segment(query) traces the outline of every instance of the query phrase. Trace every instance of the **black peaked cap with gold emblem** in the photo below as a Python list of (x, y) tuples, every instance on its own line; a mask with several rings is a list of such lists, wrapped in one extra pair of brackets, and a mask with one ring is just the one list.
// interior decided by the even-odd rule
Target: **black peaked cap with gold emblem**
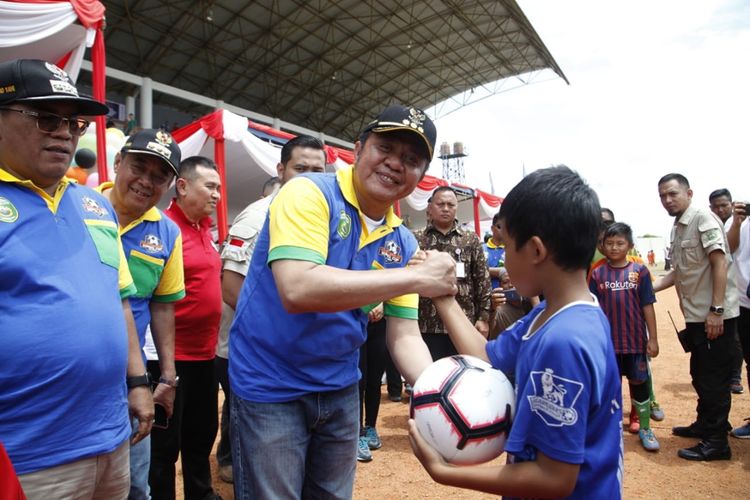
[(179, 166), (181, 159), (181, 151), (178, 144), (168, 132), (160, 129), (143, 129), (129, 137), (121, 149), (121, 153), (132, 153), (147, 154), (155, 156), (166, 162), (176, 175), (179, 175)]
[(363, 131), (384, 132), (402, 130), (413, 132), (417, 134), (425, 143), (429, 155), (428, 160), (432, 160), (436, 138), (436, 128), (433, 122), (423, 110), (413, 107), (398, 105), (391, 105), (381, 112), (376, 119), (368, 124)]

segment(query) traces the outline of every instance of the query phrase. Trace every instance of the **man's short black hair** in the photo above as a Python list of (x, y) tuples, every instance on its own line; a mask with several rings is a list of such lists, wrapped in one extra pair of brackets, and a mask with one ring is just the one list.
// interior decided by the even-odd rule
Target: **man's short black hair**
[(709, 196), (709, 202), (711, 202), (715, 199), (721, 197), (727, 197), (730, 202), (732, 201), (732, 198), (731, 194), (729, 190), (725, 188), (721, 188), (721, 189), (714, 190)]
[(688, 180), (684, 175), (677, 173), (672, 173), (664, 175), (658, 182), (658, 185), (660, 185), (673, 180), (677, 181), (681, 185), (689, 189), (690, 187)]
[(566, 271), (588, 269), (597, 245), (601, 220), (601, 210), (597, 195), (578, 174), (566, 166), (561, 165), (553, 167), (537, 170), (528, 175), (508, 193), (500, 208), (500, 215), (504, 229), (515, 241), (516, 248), (520, 248), (534, 236), (539, 237), (550, 252), (553, 261)]
[(323, 151), (325, 157), (325, 147), (319, 139), (308, 135), (300, 135), (291, 139), (284, 144), (281, 150), (281, 164), (286, 165), (291, 158), (294, 148), (299, 147), (315, 149)]
[(195, 178), (195, 172), (198, 166), (200, 166), (214, 170), (218, 170), (215, 162), (209, 158), (201, 156), (191, 156), (181, 161), (179, 168), (179, 173), (178, 178), (191, 179), (191, 180)]
[(496, 225), (500, 219), (500, 213), (499, 211), (493, 216), (492, 223), (494, 225)]
[(611, 209), (604, 207), (601, 208), (601, 213), (607, 213), (609, 216), (611, 220), (611, 222), (614, 222), (616, 220), (613, 212)]
[(265, 195), (266, 192), (272, 191), (275, 187), (276, 185), (280, 185), (281, 181), (278, 176), (275, 176), (270, 178), (266, 181), (265, 182), (262, 187), (262, 192)]
[(428, 199), (428, 203), (431, 203), (434, 197), (438, 194), (442, 192), (450, 192), (456, 195), (455, 191), (452, 187), (448, 186), (441, 185), (434, 189), (431, 195)]
[(609, 225), (605, 231), (603, 239), (605, 240), (608, 238), (618, 236), (624, 237), (630, 245), (634, 244), (632, 231), (631, 227), (627, 224), (620, 222), (614, 222)]

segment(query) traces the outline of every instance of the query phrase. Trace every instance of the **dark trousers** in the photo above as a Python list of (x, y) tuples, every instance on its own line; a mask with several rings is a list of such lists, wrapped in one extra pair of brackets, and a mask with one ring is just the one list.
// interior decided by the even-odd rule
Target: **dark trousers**
[(724, 320), (724, 333), (715, 340), (707, 341), (704, 323), (687, 323), (686, 328), (694, 340), (690, 360), (690, 372), (692, 379), (692, 384), (698, 396), (696, 426), (708, 438), (727, 442), (727, 433), (731, 428), (728, 419), (731, 406), (730, 379), (736, 353), (734, 349), (734, 341), (736, 334), (737, 318)]
[(386, 341), (386, 320), (382, 319), (373, 323), (368, 323), (367, 332), (367, 341), (360, 347), (359, 368), (362, 376), (359, 382), (360, 412), (360, 423), (362, 427), (363, 406), (364, 408), (364, 426), (376, 427), (379, 410), (381, 395), (381, 383), (386, 363), (387, 348)]
[[(185, 500), (202, 500), (213, 495), (209, 458), (217, 432), (218, 422), (218, 392), (213, 360), (205, 361), (175, 361), (176, 370), (180, 380), (175, 399), (174, 412), (167, 429), (153, 429), (151, 435), (151, 464), (149, 477), (152, 499), (157, 500), (175, 500), (175, 464), (180, 454), (183, 472)], [(159, 377), (160, 370), (157, 362), (148, 361), (148, 369), (155, 377)]]
[(385, 369), (387, 382), (387, 391), (390, 396), (394, 396), (401, 397), (403, 387), (402, 385), (401, 374), (393, 361), (388, 350), (386, 350), (386, 365)]
[(457, 351), (448, 334), (436, 333), (422, 333), (422, 337), (429, 350), (433, 360), (436, 361), (445, 357), (456, 355)]
[(737, 324), (737, 348), (740, 354), (736, 359), (732, 374), (732, 383), (741, 383), (742, 377), (742, 364), (744, 359), (746, 366), (748, 384), (750, 387), (750, 309), (740, 306), (740, 315)]
[(219, 433), (219, 442), (216, 453), (217, 461), (220, 466), (232, 465), (230, 430), (230, 410), (231, 392), (228, 377), (228, 359), (217, 356), (214, 361), (215, 363), (215, 371), (217, 380), (224, 394), (224, 401), (222, 406)]

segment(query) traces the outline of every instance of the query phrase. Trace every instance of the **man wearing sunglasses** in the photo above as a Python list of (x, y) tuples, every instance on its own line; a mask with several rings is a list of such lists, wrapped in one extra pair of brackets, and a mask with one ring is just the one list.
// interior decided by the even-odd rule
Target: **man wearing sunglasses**
[(89, 124), (85, 117), (106, 114), (107, 106), (79, 95), (68, 75), (53, 64), (38, 60), (16, 60), (0, 63), (0, 329), (4, 343), (0, 355), (0, 435), (28, 498), (125, 498), (128, 493), (128, 438), (132, 436), (127, 408), (140, 423), (130, 442), (137, 442), (149, 433), (155, 412), (128, 299), (135, 291), (120, 242), (115, 212), (109, 201), (99, 194), (64, 177), (81, 136)]

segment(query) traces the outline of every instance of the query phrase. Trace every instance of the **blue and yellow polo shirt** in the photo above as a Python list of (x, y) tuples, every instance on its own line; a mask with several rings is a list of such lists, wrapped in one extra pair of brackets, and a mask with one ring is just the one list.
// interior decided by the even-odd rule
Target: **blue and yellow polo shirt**
[(125, 382), (128, 354), (128, 337), (121, 300), (136, 292), (120, 243), (115, 212), (108, 200), (92, 190), (63, 178), (52, 196), (29, 181), (22, 181), (0, 168), (0, 328), (3, 344), (0, 356), (0, 435), (18, 474), (24, 474), (112, 451), (126, 440), (130, 432)]
[[(230, 374), (233, 390), (244, 399), (255, 402), (282, 402), (295, 399), (307, 393), (337, 390), (355, 383), (359, 380), (358, 352), (366, 337), (367, 312), (375, 305), (341, 312), (289, 314), (284, 308), (278, 295), (270, 264), (277, 260), (294, 259), (350, 270), (403, 268), (417, 250), (417, 241), (390, 209), (383, 224), (370, 233), (363, 221), (352, 182), (353, 170), (351, 166), (333, 174), (299, 175), (285, 185), (271, 205), (268, 218), (259, 236), (248, 276), (244, 283), (230, 335)], [(410, 294), (385, 301), (384, 310), (387, 316), (417, 319), (418, 295)]]
[[(130, 272), (134, 281), (136, 292), (129, 300), (135, 321), (141, 348), (144, 346), (146, 329), (151, 320), (150, 301), (167, 303), (177, 301), (185, 297), (184, 275), (181, 234), (178, 226), (154, 206), (141, 216), (124, 227), (119, 227), (119, 232)], [(100, 193), (113, 188), (114, 182), (105, 182), (96, 189)]]
[[(487, 242), (483, 244), (483, 247), (486, 258), (488, 268), (499, 267), (504, 267), (505, 251), (504, 244), (496, 245), (491, 237)], [(493, 289), (500, 287), (500, 282), (498, 278), (491, 278), (491, 286)]]

